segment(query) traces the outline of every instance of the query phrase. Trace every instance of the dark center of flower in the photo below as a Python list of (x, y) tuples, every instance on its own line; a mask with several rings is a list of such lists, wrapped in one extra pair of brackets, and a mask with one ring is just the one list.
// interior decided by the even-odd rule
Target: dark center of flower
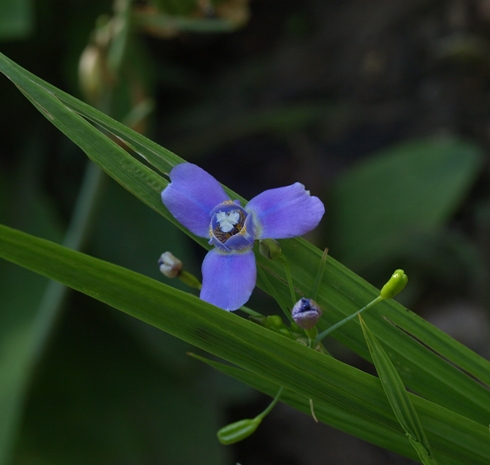
[(310, 299), (306, 298), (302, 298), (301, 297), (300, 302), (297, 308), (297, 312), (299, 313), (303, 313), (308, 312), (312, 310), (312, 305), (311, 307)]

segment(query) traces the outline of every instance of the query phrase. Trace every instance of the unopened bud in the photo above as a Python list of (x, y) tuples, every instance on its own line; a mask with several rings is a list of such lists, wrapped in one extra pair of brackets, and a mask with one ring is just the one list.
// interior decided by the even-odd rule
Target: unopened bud
[(300, 327), (305, 330), (309, 330), (313, 328), (323, 313), (320, 307), (314, 300), (307, 298), (301, 298), (294, 306), (291, 312), (291, 315), (296, 324)]
[(276, 240), (272, 239), (263, 239), (259, 241), (259, 250), (262, 255), (271, 260), (274, 260), (280, 257), (282, 250), (280, 244)]
[(267, 320), (268, 328), (278, 333), (286, 336), (291, 337), (291, 333), (289, 329), (284, 323), (279, 315), (271, 315), (266, 318), (268, 319)]
[(271, 315), (267, 317), (267, 322), (268, 320), (269, 327), (278, 328), (286, 327), (285, 326), (282, 320), (282, 319), (279, 315)]
[(217, 436), (220, 443), (224, 445), (230, 445), (240, 441), (244, 439), (253, 434), (262, 421), (262, 417), (257, 417), (253, 419), (246, 419), (235, 422), (225, 426), (218, 431)]
[(160, 272), (169, 278), (174, 278), (178, 276), (182, 270), (183, 266), (182, 262), (171, 253), (167, 251), (167, 252), (163, 253), (158, 261)]
[(390, 279), (383, 287), (380, 292), (380, 296), (384, 299), (391, 298), (395, 296), (401, 292), (405, 287), (408, 282), (408, 278), (403, 269), (397, 269), (393, 274)]

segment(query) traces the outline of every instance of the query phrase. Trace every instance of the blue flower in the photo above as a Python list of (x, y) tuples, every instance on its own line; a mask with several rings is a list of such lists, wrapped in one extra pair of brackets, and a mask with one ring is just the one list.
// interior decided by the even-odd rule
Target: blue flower
[(193, 164), (184, 163), (174, 167), (170, 173), (171, 182), (163, 191), (161, 195), (164, 204), (175, 218), (195, 235), (210, 239), (209, 243), (215, 246), (206, 256), (202, 265), (203, 280), (200, 298), (223, 309), (231, 311), (238, 309), (247, 302), (256, 284), (256, 266), (253, 248), (254, 241), (258, 239), (282, 239), (303, 235), (316, 227), (324, 214), (324, 205), (318, 198), (310, 195), (301, 183), (295, 183), (289, 186), (267, 190), (253, 198), (244, 208), (238, 200), (231, 200), (217, 180), (205, 171)]

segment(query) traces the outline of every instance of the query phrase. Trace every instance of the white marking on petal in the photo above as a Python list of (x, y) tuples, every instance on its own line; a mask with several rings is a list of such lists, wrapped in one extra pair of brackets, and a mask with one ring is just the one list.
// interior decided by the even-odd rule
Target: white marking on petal
[(231, 231), (238, 222), (240, 218), (238, 211), (233, 211), (229, 213), (221, 212), (221, 211), (217, 213), (216, 218), (219, 223), (221, 231), (226, 233)]

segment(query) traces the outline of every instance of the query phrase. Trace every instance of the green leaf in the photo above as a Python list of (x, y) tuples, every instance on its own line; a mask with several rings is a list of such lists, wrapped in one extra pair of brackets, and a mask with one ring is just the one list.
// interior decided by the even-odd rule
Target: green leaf
[(377, 340), (364, 321), (360, 314), (359, 318), (364, 335), (381, 383), (395, 415), (410, 441), (416, 450), (423, 463), (436, 463), (432, 458), (431, 449), (424, 430), (403, 383), (391, 361)]
[[(180, 233), (178, 229), (148, 208), (141, 208), (141, 202), (124, 189), (111, 180), (107, 180), (99, 202), (97, 219), (94, 223), (91, 253), (100, 258), (157, 279), (163, 279), (172, 286), (184, 290), (189, 290), (179, 279), (170, 280), (163, 278), (158, 268), (157, 259), (163, 251), (170, 250), (184, 262), (186, 270), (199, 272), (200, 265), (195, 264), (189, 246), (190, 240)], [(148, 325), (122, 315), (118, 319), (138, 342), (153, 355), (179, 373), (189, 365), (189, 358), (184, 354), (188, 349), (188, 345)], [(113, 240), (116, 233), (118, 240)]]
[[(40, 304), (47, 288), (47, 280), (40, 276), (3, 261), (0, 265), (0, 335), (0, 464), (10, 463), (10, 457), (13, 451), (13, 444), (20, 425), (25, 397), (31, 378), (31, 371), (38, 356), (35, 351), (40, 329), (49, 316)], [(23, 226), (36, 233), (47, 237), (59, 239), (61, 235), (48, 203), (41, 199), (37, 192), (29, 192), (20, 199), (11, 194), (10, 200), (23, 212)]]
[(406, 244), (416, 235), (434, 232), (447, 221), (461, 202), (482, 166), (482, 153), (475, 145), (455, 138), (448, 137), (428, 139), (398, 144), (360, 163), (337, 180), (330, 197), (331, 206), (329, 210), (331, 215), (329, 236), (332, 242), (331, 246), (346, 264), (364, 269), (387, 258), (397, 256)]
[[(205, 350), (238, 365), (273, 384), (273, 396), (279, 384), (306, 401), (310, 398), (315, 401), (315, 411), (330, 423), (329, 414), (341, 421), (343, 429), (408, 456), (407, 443), (378, 380), (372, 376), (296, 343), (288, 338), (273, 333), (258, 325), (216, 308), (197, 298), (131, 271), (55, 244), (0, 225), (0, 256), (65, 284)], [(490, 454), (490, 443), (487, 439), (487, 428), (419, 398), (417, 407), (427, 424), (426, 429), (434, 434), (433, 448), (440, 453), (454, 448), (451, 444), (463, 444), (471, 434), (470, 451), (466, 445), (456, 456), (458, 460), (446, 463), (484, 464)], [(441, 434), (437, 434), (441, 424), (446, 426)]]
[[(408, 395), (418, 412), (435, 454), (442, 464), (457, 464), (470, 463), (488, 460), (485, 451), (479, 449), (481, 441), (484, 441), (483, 430), (473, 422), (435, 404), (428, 402), (412, 394)], [(387, 449), (392, 450), (417, 460), (418, 455), (407, 439), (406, 435), (400, 436), (397, 430), (386, 427), (372, 429), (372, 424), (367, 417), (359, 416), (354, 423), (344, 409), (334, 405), (328, 405), (313, 398), (315, 415), (321, 421), (331, 425), (341, 430), (348, 431), (368, 441)], [(267, 379), (233, 366), (210, 360), (194, 354), (190, 355), (225, 374), (243, 382), (256, 389), (272, 397), (277, 393), (277, 385), (270, 383)], [(298, 409), (311, 416), (311, 409), (307, 392), (297, 393), (286, 389), (281, 396), (281, 401)]]
[[(199, 465), (223, 465), (229, 463), (226, 450), (217, 442), (215, 432), (222, 422), (223, 401), (229, 400), (228, 393), (216, 381), (227, 381), (220, 373), (210, 374), (196, 368), (196, 362), (188, 357), (187, 366), (178, 373), (162, 359), (146, 355), (138, 345), (128, 337), (123, 326), (114, 322), (113, 315), (135, 323), (142, 323), (87, 297), (73, 296), (69, 312), (64, 315), (36, 372), (34, 383), (30, 386), (28, 407), (23, 415), (22, 428), (17, 441), (14, 458), (9, 464), (32, 465), (36, 464), (67, 465), (150, 464), (158, 457), (158, 464), (187, 465), (194, 463), (197, 449), (201, 455)], [(190, 348), (187, 344), (145, 324), (149, 328)], [(76, 302), (85, 304), (85, 308), (77, 307)], [(204, 388), (207, 383), (212, 389)]]
[(0, 0), (0, 40), (25, 39), (31, 34), (33, 27), (34, 19), (33, 8), (33, 4), (32, 0)]

